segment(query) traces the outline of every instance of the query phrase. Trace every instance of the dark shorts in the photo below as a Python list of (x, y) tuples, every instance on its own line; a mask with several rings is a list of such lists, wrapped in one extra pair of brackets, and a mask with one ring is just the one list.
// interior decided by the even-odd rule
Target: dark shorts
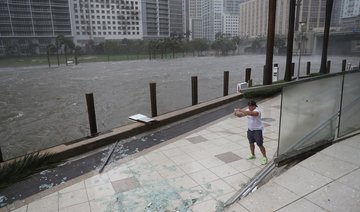
[(254, 130), (252, 131), (248, 130), (247, 133), (247, 137), (249, 141), (250, 144), (256, 143), (258, 146), (262, 146), (263, 144), (263, 137), (262, 130)]

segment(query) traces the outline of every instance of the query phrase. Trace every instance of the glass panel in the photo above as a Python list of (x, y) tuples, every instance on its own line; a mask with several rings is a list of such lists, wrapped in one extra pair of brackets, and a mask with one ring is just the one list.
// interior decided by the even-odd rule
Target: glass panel
[(359, 97), (360, 89), (360, 73), (355, 73), (351, 74), (346, 74), (344, 77), (344, 84), (343, 99), (341, 115), (340, 122), (340, 126), (339, 137), (343, 136), (347, 134), (356, 130), (360, 129), (360, 121), (358, 113), (360, 110), (360, 95)]
[(340, 103), (341, 88), (342, 76), (336, 76), (334, 77), (321, 79), (288, 86), (283, 88), (281, 119), (278, 156), (300, 150), (304, 148), (325, 140), (329, 140), (334, 138), (336, 130), (336, 121)]

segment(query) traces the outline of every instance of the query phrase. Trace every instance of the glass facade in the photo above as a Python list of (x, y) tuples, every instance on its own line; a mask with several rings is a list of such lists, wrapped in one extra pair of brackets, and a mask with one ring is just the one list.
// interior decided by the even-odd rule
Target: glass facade
[(338, 74), (327, 77), (323, 77), (306, 82), (291, 84), (283, 88), (282, 95), (281, 112), (279, 132), (279, 143), (276, 162), (278, 162), (305, 152), (318, 146), (324, 144), (331, 142), (336, 138), (340, 138), (360, 129), (360, 120), (356, 112), (360, 110), (360, 98), (358, 94), (360, 90), (360, 72), (346, 72), (348, 73)]
[(360, 73), (356, 73), (352, 74), (344, 75), (344, 82), (343, 97), (341, 111), (339, 130), (339, 135), (340, 137), (357, 130), (360, 129), (360, 119), (357, 114), (360, 109), (360, 95), (359, 97), (360, 85), (359, 83), (360, 79)]

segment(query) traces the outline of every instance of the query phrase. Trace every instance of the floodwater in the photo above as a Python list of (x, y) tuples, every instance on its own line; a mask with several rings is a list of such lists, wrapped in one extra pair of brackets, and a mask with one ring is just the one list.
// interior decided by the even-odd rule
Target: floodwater
[[(4, 158), (6, 159), (74, 140), (89, 135), (89, 130), (85, 94), (94, 93), (95, 106), (98, 130), (101, 132), (130, 123), (127, 117), (134, 114), (140, 113), (151, 116), (149, 82), (156, 82), (158, 111), (159, 115), (191, 105), (191, 76), (198, 76), (198, 89), (199, 103), (222, 96), (223, 90), (223, 71), (230, 71), (229, 88), (229, 94), (236, 92), (236, 83), (244, 81), (246, 68), (252, 68), (252, 74), (253, 84), (262, 84), (263, 66), (265, 62), (265, 55), (243, 55), (241, 56), (184, 58), (164, 60), (148, 60), (89, 63), (69, 66), (51, 67), (44, 66), (38, 67), (6, 68), (0, 68), (0, 145)], [(301, 58), (301, 75), (305, 75), (307, 60), (312, 62), (312, 72), (318, 72), (320, 65), (320, 56), (306, 57)], [(358, 58), (328, 57), (332, 62), (330, 72), (337, 72), (341, 70), (342, 59), (347, 59), (350, 63), (359, 65)], [(279, 78), (283, 80), (286, 57), (274, 57), (274, 63), (278, 63), (280, 68)], [(297, 63), (298, 57), (294, 56), (293, 61)], [(295, 65), (295, 76), (299, 67)]]

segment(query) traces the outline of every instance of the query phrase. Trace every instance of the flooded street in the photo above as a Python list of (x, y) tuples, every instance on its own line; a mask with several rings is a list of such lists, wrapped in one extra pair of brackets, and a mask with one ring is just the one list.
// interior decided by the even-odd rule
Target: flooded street
[[(4, 158), (7, 159), (37, 150), (53, 146), (89, 135), (89, 130), (85, 94), (94, 93), (95, 106), (98, 131), (104, 131), (130, 123), (127, 117), (137, 113), (151, 115), (149, 88), (149, 83), (154, 81), (157, 85), (157, 95), (158, 115), (191, 105), (191, 76), (198, 76), (199, 103), (222, 96), (223, 88), (223, 71), (230, 71), (229, 88), (229, 93), (236, 93), (236, 83), (244, 81), (245, 75), (245, 68), (252, 68), (252, 74), (253, 84), (262, 84), (263, 66), (265, 62), (265, 55), (244, 55), (240, 56), (183, 58), (170, 60), (147, 60), (112, 62), (87, 63), (74, 66), (46, 67), (0, 68), (0, 144)], [(301, 72), (305, 76), (307, 60), (312, 62), (312, 72), (318, 72), (320, 65), (321, 56), (313, 57), (302, 57)], [(332, 61), (331, 72), (337, 72), (341, 70), (342, 59), (346, 59), (352, 64), (358, 66), (358, 58), (328, 57)], [(280, 68), (280, 79), (283, 79), (286, 57), (274, 57), (274, 63), (278, 63)], [(298, 57), (294, 56), (292, 60), (297, 62)], [(297, 63), (294, 70), (297, 75)]]

